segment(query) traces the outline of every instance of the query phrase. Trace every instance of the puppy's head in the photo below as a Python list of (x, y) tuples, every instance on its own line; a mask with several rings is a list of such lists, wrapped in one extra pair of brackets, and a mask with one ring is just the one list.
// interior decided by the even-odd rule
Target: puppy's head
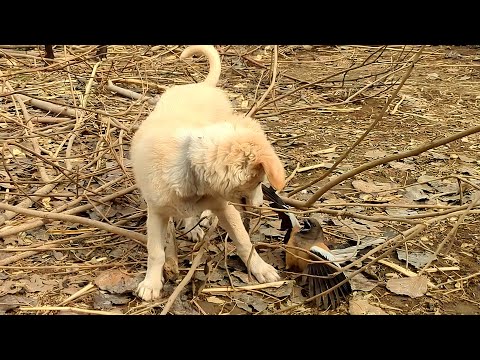
[(282, 164), (271, 145), (268, 141), (259, 125), (254, 124), (242, 131), (238, 131), (235, 135), (224, 140), (218, 150), (218, 155), (221, 160), (220, 163), (223, 168), (223, 179), (219, 179), (220, 181), (219, 185), (224, 189), (223, 194), (226, 199), (237, 202), (243, 202), (249, 205), (260, 206), (263, 201), (263, 195), (261, 187), (261, 183), (267, 179), (276, 190), (281, 190), (285, 185), (285, 172)]

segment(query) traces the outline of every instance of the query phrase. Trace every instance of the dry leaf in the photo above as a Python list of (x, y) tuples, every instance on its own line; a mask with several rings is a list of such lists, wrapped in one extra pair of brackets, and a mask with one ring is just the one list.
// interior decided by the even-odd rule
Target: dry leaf
[(387, 289), (396, 294), (403, 295), (407, 295), (413, 298), (422, 296), (426, 293), (427, 289), (428, 278), (424, 276), (417, 276), (413, 277), (408, 277), (396, 279), (391, 279), (387, 281), (386, 285)]
[(416, 201), (428, 200), (429, 197), (425, 193), (421, 185), (416, 185), (406, 189), (405, 193), (405, 197), (411, 200)]
[(338, 145), (335, 145), (335, 146), (325, 149), (314, 151), (309, 154), (312, 155), (326, 154), (335, 152), (336, 147), (338, 147)]
[(41, 201), (42, 204), (44, 208), (48, 211), (49, 211), (53, 208), (52, 207), (50, 203), (51, 198), (49, 197), (44, 197)]
[(460, 160), (464, 162), (471, 163), (476, 161), (475, 159), (468, 157), (464, 155), (459, 155)]
[(14, 294), (21, 290), (22, 288), (17, 281), (7, 280), (0, 284), (0, 296), (2, 296), (6, 294)]
[(430, 154), (434, 159), (439, 160), (447, 160), (450, 158), (446, 155), (441, 153), (434, 152), (431, 152)]
[(255, 283), (259, 283), (255, 281), (253, 275), (252, 277), (252, 281), (249, 281), (249, 279), (248, 274), (242, 271), (234, 270), (236, 271), (231, 272), (231, 275), (234, 276), (239, 279), (244, 283), (239, 285), (235, 284), (233, 285), (240, 286), (246, 284)]
[(206, 298), (206, 302), (207, 301), (211, 303), (218, 304), (224, 304), (225, 302), (226, 301), (222, 300), (216, 296), (210, 296)]
[(382, 158), (386, 156), (388, 154), (384, 151), (380, 150), (370, 150), (372, 151), (367, 151), (364, 155), (364, 157), (372, 159)]
[(35, 274), (36, 275), (32, 275), (31, 279), (21, 279), (20, 282), (24, 288), (27, 292), (41, 292), (48, 291), (52, 290), (57, 283), (55, 280), (48, 280), (42, 279), (39, 275)]
[(366, 299), (358, 298), (354, 298), (349, 301), (349, 314), (352, 315), (388, 315), (386, 312), (379, 307), (369, 304), (369, 303)]
[(403, 162), (391, 161), (393, 162), (389, 162), (389, 166), (396, 169), (404, 171), (413, 170), (415, 170), (415, 165), (411, 164), (407, 164)]
[(294, 281), (290, 281), (277, 288), (271, 287), (262, 289), (262, 291), (276, 297), (283, 297), (291, 295), (293, 291), (294, 285)]
[(377, 185), (372, 182), (368, 182), (361, 180), (356, 180), (352, 181), (352, 186), (356, 189), (365, 193), (373, 193), (392, 189), (394, 185), (390, 184), (383, 184)]
[(0, 315), (4, 314), (8, 311), (16, 308), (20, 306), (35, 306), (37, 302), (37, 300), (18, 295), (6, 295), (0, 297)]
[[(362, 291), (369, 292), (374, 288), (380, 283), (378, 281), (369, 279), (364, 276), (364, 275), (360, 273), (351, 278), (350, 281), (351, 287), (353, 291)], [(348, 276), (352, 273), (348, 271), (345, 271), (346, 276)]]
[(139, 277), (134, 278), (123, 273), (119, 270), (108, 270), (100, 273), (95, 280), (95, 284), (101, 289), (113, 293), (122, 294), (126, 292), (133, 292), (137, 287), (141, 280)]
[(395, 217), (403, 217), (405, 216), (417, 214), (417, 211), (409, 209), (395, 208), (387, 208), (385, 210), (388, 215)]
[(259, 296), (255, 296), (244, 293), (233, 293), (232, 296), (235, 300), (237, 306), (244, 310), (248, 312), (252, 312), (252, 308), (258, 312), (262, 311), (266, 309), (268, 305), (268, 303), (262, 300)]
[(45, 241), (49, 240), (50, 235), (47, 230), (41, 229), (34, 229), (36, 230), (31, 230), (24, 232), (28, 235), (36, 239), (37, 240)]
[[(408, 251), (408, 263), (418, 269), (422, 267), (432, 260), (436, 260), (438, 258), (433, 254), (426, 251)], [(401, 249), (396, 249), (398, 259), (401, 260), (407, 261), (407, 254), (405, 250)]]
[(97, 292), (93, 297), (93, 307), (96, 309), (104, 310), (108, 310), (112, 308), (114, 304), (115, 305), (120, 305), (127, 304), (130, 300), (130, 298), (126, 296), (122, 296), (111, 294), (105, 294), (101, 292)]
[(264, 235), (268, 237), (282, 237), (285, 235), (285, 231), (281, 231), (277, 228), (273, 228), (267, 227), (269, 228), (264, 227), (260, 227), (259, 229), (259, 233)]
[[(212, 283), (220, 281), (224, 279), (227, 275), (226, 271), (217, 267), (210, 273), (208, 275), (209, 282)], [(207, 277), (207, 275), (203, 272), (196, 271), (194, 276), (196, 280), (204, 281)]]

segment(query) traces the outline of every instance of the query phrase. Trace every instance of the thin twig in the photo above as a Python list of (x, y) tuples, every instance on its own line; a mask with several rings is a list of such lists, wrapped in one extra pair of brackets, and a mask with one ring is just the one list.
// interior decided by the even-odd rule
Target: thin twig
[(275, 45), (273, 51), (273, 63), (271, 71), (272, 73), (271, 83), (264, 94), (262, 96), (249, 111), (246, 116), (254, 116), (257, 111), (259, 107), (268, 95), (272, 90), (274, 88), (277, 74), (278, 52), (278, 45)]
[(212, 222), (209, 229), (202, 239), (203, 243), (198, 252), (192, 263), (191, 267), (188, 272), (170, 296), (162, 311), (160, 315), (166, 315), (169, 311), (175, 300), (178, 296), (183, 288), (187, 285), (195, 272), (196, 268), (200, 265), (204, 254), (209, 243), (210, 238), (213, 234), (217, 226), (219, 218), (215, 217)]

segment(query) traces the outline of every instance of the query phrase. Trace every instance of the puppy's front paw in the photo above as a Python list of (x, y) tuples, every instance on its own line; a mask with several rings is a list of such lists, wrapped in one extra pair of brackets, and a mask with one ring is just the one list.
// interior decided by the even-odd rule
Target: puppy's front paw
[(251, 272), (260, 283), (272, 282), (280, 280), (280, 277), (276, 269), (272, 266), (263, 261), (260, 257), (251, 267)]
[(161, 280), (156, 281), (152, 281), (145, 279), (138, 286), (136, 292), (137, 296), (141, 298), (146, 301), (148, 301), (156, 299), (160, 297), (160, 293), (162, 289), (163, 285)]

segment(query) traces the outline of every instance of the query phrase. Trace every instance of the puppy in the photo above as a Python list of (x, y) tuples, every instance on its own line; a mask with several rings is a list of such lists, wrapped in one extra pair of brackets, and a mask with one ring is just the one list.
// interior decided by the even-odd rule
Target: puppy
[(219, 55), (213, 46), (189, 46), (181, 55), (182, 59), (198, 54), (204, 54), (209, 62), (209, 72), (204, 82), (193, 84), (173, 86), (162, 95), (153, 111), (141, 125), (133, 137), (131, 147), (131, 159), (136, 182), (147, 204), (147, 243), (148, 256), (146, 277), (137, 287), (137, 295), (146, 301), (158, 298), (162, 289), (167, 225), (170, 217), (185, 219), (187, 224), (195, 224), (202, 211), (209, 210), (218, 217), (219, 224), (234, 242), (238, 255), (247, 266), (248, 257), (250, 270), (259, 282), (271, 282), (279, 279), (277, 271), (263, 260), (253, 248), (249, 236), (242, 223), (240, 214), (228, 201), (258, 206), (262, 204), (263, 196), (261, 184), (266, 178), (275, 189), (280, 190), (285, 186), (285, 172), (282, 164), (265, 135), (259, 123), (250, 118), (235, 114), (226, 94), (216, 86), (220, 76), (221, 64)]

